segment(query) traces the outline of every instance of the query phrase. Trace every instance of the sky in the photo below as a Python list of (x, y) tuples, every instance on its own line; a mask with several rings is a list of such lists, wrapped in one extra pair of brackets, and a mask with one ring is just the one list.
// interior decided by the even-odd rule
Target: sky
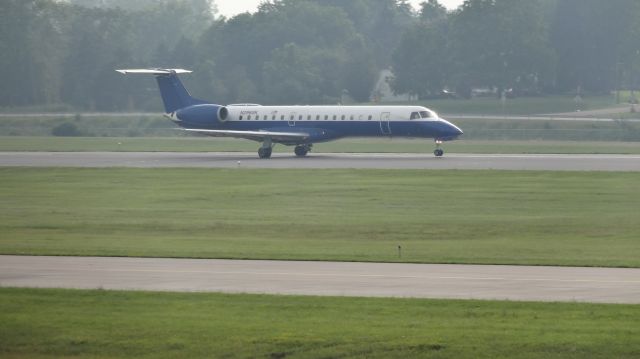
[[(215, 0), (219, 13), (219, 14), (227, 17), (231, 17), (239, 13), (246, 12), (255, 12), (258, 6), (262, 0)], [(454, 9), (460, 5), (465, 0), (439, 0), (440, 3), (450, 9)], [(409, 1), (415, 9), (419, 8), (419, 4), (425, 0), (411, 0)]]

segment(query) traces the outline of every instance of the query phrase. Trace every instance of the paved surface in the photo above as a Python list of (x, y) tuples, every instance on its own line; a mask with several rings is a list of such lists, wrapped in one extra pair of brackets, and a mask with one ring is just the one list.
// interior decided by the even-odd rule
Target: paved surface
[(512, 170), (564, 170), (587, 171), (640, 171), (640, 155), (495, 155), (447, 154), (441, 159), (428, 154), (331, 154), (315, 153), (305, 158), (298, 158), (288, 153), (277, 153), (269, 160), (258, 159), (255, 153), (204, 152), (196, 153), (166, 152), (0, 152), (0, 166), (55, 166), (78, 167), (200, 167), (223, 168), (365, 168), (388, 169), (489, 169)]
[(565, 301), (640, 304), (640, 269), (552, 267), (407, 264), (377, 263), (213, 260), (135, 258), (0, 256), (0, 286), (29, 287), (140, 290), (167, 291), (197, 291), (345, 296), (400, 297), (542, 301)]

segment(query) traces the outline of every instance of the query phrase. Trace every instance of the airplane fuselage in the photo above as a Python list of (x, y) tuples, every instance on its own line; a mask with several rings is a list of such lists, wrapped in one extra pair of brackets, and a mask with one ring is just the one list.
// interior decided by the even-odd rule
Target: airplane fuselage
[(224, 106), (192, 97), (184, 87), (177, 74), (191, 72), (183, 69), (155, 69), (123, 69), (117, 71), (123, 74), (150, 74), (156, 77), (167, 117), (186, 130), (216, 137), (231, 137), (247, 139), (263, 143), (258, 152), (259, 158), (269, 158), (274, 144), (278, 143), (295, 147), (295, 154), (301, 157), (306, 155), (314, 143), (323, 142), (345, 137), (377, 137), (384, 136), (434, 138), (437, 145), (434, 155), (443, 156), (443, 150), (439, 147), (441, 142), (455, 139), (463, 133), (458, 127), (440, 117), (433, 111), (421, 106), (264, 106), (253, 104), (235, 104)]
[[(420, 106), (272, 106), (250, 105), (232, 105), (214, 108), (210, 104), (195, 105), (187, 111), (178, 111), (170, 116), (179, 125), (186, 128), (241, 131), (254, 131), (259, 130), (279, 132), (294, 132), (305, 133), (309, 135), (303, 143), (314, 143), (328, 141), (344, 137), (388, 137), (392, 136), (403, 137), (432, 138), (443, 141), (452, 140), (459, 136), (462, 132), (459, 128), (438, 116), (435, 112)], [(301, 144), (301, 141), (277, 141), (284, 144)], [(212, 121), (214, 112), (217, 121)]]

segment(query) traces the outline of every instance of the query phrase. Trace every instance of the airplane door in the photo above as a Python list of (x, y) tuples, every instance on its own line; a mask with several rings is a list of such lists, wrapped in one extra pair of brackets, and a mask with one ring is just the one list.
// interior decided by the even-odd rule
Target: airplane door
[(380, 125), (381, 133), (384, 135), (391, 135), (391, 131), (389, 123), (390, 117), (390, 113), (388, 112), (383, 112), (385, 113), (381, 113), (380, 121)]
[(291, 112), (289, 116), (289, 119), (288, 123), (291, 127), (295, 126), (295, 122), (296, 112)]

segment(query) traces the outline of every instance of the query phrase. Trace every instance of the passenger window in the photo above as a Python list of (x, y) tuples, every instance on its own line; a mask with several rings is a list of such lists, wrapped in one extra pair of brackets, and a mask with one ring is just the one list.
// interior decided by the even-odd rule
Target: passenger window
[(276, 115), (272, 115), (272, 120), (275, 120), (276, 119)]
[(338, 118), (337, 117), (336, 115), (333, 115), (333, 119), (334, 121)]
[(368, 118), (369, 121), (373, 120), (372, 119), (372, 115), (369, 115)]
[(316, 117), (316, 121), (319, 121), (320, 119), (320, 115), (317, 115)]
[(345, 119), (345, 115), (342, 115), (341, 118), (342, 121), (346, 120)]
[(242, 120), (243, 118), (243, 117), (241, 114), (239, 117), (240, 122)]
[(410, 116), (410, 120), (418, 119), (420, 118), (420, 114), (417, 112), (412, 112)]
[(351, 122), (352, 121), (354, 120), (354, 116), (352, 114), (350, 117)]
[(284, 120), (285, 118), (285, 116), (283, 115), (281, 115), (281, 120)]
[(308, 115), (307, 118), (308, 121), (312, 120), (311, 119), (311, 115)]
[(429, 118), (431, 117), (429, 112), (427, 111), (421, 111), (420, 114), (422, 118)]

